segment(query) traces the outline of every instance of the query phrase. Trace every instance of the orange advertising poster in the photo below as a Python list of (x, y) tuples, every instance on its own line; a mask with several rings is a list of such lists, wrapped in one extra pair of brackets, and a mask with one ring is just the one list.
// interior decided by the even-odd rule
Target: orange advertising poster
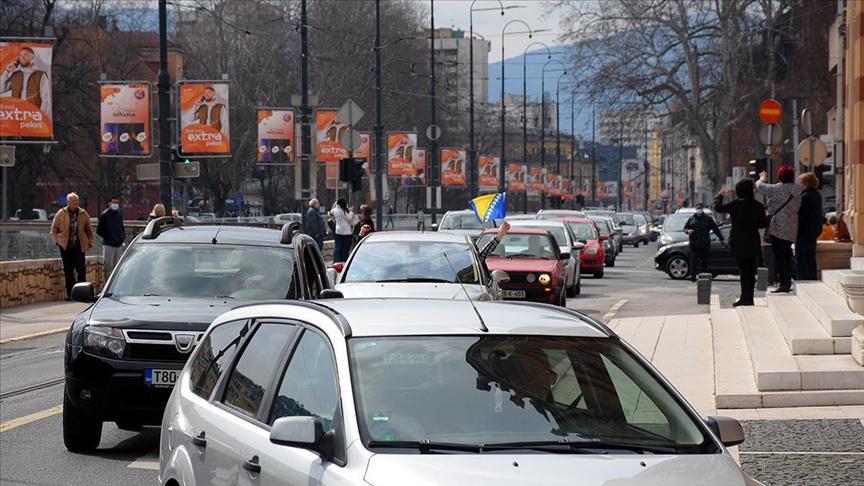
[(569, 200), (573, 198), (573, 182), (568, 179), (564, 179), (561, 184), (561, 195), (565, 200)]
[(539, 167), (532, 167), (529, 172), (528, 189), (534, 192), (545, 192), (546, 188), (545, 182), (546, 178), (546, 169)]
[(386, 137), (387, 141), (387, 176), (394, 177), (412, 177), (416, 176), (418, 169), (416, 162), (415, 152), (417, 148), (417, 134), (410, 132), (388, 132)]
[(440, 150), (440, 157), (441, 165), (440, 167), (441, 185), (448, 186), (456, 186), (465, 185), (466, 179), (467, 152), (463, 149), (451, 148), (445, 148)]
[(426, 171), (427, 163), (427, 153), (425, 149), (418, 149), (420, 148), (414, 150), (414, 163), (415, 171), (414, 175), (402, 177), (402, 183), (406, 186), (421, 186), (426, 185), (427, 179), (427, 169)]
[(507, 191), (526, 191), (527, 166), (520, 164), (508, 164), (507, 171)]
[(39, 139), (52, 139), (53, 135), (51, 82), (53, 46), (47, 42), (13, 42), (1, 41), (0, 46), (0, 138), (10, 138), (15, 137)]
[(499, 183), (499, 178), (500, 158), (498, 157), (487, 155), (480, 155), (478, 160), (479, 172), (479, 185), (480, 189), (489, 190), (497, 190)]
[[(360, 133), (361, 142), (360, 147), (352, 153), (355, 158), (360, 158), (364, 159), (363, 167), (365, 176), (369, 177), (371, 170), (371, 134), (367, 133)], [(339, 161), (325, 164), (326, 188), (329, 189), (343, 188), (344, 184), (339, 180)]]
[(100, 154), (106, 156), (136, 156), (145, 157), (150, 155), (152, 145), (150, 99), (150, 83), (113, 83), (100, 85)]
[(548, 195), (553, 196), (561, 196), (561, 188), (562, 176), (555, 174), (546, 174), (546, 191)]
[(258, 148), (257, 161), (265, 163), (289, 163), (294, 161), (295, 115), (292, 109), (257, 109), (258, 126), (257, 135), (257, 144)]
[(318, 163), (337, 163), (343, 158), (347, 157), (347, 150), (343, 148), (339, 141), (340, 135), (349, 128), (339, 118), (337, 114), (338, 110), (334, 109), (321, 109), (315, 111), (315, 157)]
[(229, 103), (229, 95), (228, 84), (223, 82), (183, 82), (179, 84), (180, 116), (180, 151), (184, 154), (230, 154)]

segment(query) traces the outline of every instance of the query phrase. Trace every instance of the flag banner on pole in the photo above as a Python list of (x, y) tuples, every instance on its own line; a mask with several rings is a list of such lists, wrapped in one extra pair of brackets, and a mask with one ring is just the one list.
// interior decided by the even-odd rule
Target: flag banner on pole
[(507, 179), (508, 191), (526, 191), (527, 166), (520, 164), (508, 164), (507, 173)]
[(53, 45), (50, 41), (31, 42), (11, 39), (0, 41), (0, 115), (0, 138), (19, 137), (27, 139), (53, 139), (53, 110), (51, 84)]
[(499, 178), (500, 158), (495, 156), (487, 155), (480, 155), (478, 162), (479, 168), (479, 185), (481, 190), (496, 190), (499, 185)]
[(480, 196), (471, 200), (470, 205), (479, 221), (483, 223), (490, 222), (496, 219), (501, 219), (505, 218), (506, 212), (506, 193), (498, 193)]

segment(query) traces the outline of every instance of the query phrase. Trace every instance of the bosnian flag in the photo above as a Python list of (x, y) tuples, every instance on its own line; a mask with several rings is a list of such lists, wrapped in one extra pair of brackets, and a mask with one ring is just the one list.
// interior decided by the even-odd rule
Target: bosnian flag
[(479, 221), (484, 223), (492, 221), (496, 219), (502, 219), (505, 217), (506, 201), (506, 193), (498, 193), (480, 196), (471, 200), (470, 205)]

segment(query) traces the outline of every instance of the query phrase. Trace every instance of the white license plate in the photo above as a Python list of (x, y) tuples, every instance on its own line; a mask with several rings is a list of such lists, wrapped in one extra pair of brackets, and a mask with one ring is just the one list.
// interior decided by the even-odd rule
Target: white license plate
[(523, 290), (504, 290), (502, 295), (506, 298), (525, 298), (526, 294), (527, 293)]
[(149, 386), (158, 387), (172, 387), (176, 382), (180, 372), (180, 370), (165, 369), (146, 369), (144, 374), (145, 384)]

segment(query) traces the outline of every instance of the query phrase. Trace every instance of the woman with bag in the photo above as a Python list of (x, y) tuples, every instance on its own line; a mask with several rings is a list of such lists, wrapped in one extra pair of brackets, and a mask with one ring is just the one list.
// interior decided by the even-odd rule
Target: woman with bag
[(766, 227), (767, 221), (764, 206), (754, 199), (754, 182), (750, 179), (744, 179), (735, 184), (736, 199), (723, 205), (723, 199), (728, 190), (724, 185), (714, 200), (713, 208), (716, 213), (729, 213), (731, 217), (730, 249), (739, 270), (741, 291), (739, 299), (732, 306), (752, 306), (755, 286), (757, 262), (761, 252), (761, 242), (759, 229)]
[(348, 206), (345, 198), (339, 198), (329, 213), (335, 222), (334, 239), (334, 250), (333, 259), (334, 263), (345, 262), (349, 255), (353, 241), (353, 228), (356, 218), (353, 212)]
[(777, 177), (780, 182), (775, 184), (768, 184), (768, 173), (764, 171), (760, 173), (759, 179), (756, 183), (756, 191), (768, 197), (768, 206), (767, 211), (769, 220), (767, 234), (770, 242), (779, 279), (779, 286), (770, 292), (775, 293), (791, 293), (792, 251), (792, 243), (797, 239), (798, 223), (798, 214), (801, 202), (800, 196), (801, 188), (795, 181), (794, 169), (788, 165), (781, 165), (777, 171)]

